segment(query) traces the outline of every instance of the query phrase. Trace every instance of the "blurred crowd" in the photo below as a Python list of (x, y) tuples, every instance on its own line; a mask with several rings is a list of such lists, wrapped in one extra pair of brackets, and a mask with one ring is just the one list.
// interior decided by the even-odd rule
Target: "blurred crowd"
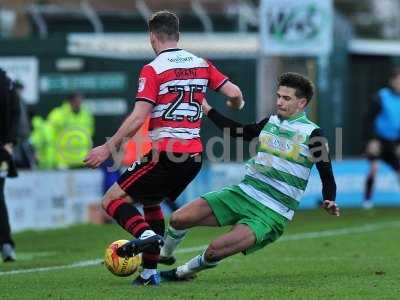
[[(81, 92), (76, 92), (70, 95), (61, 105), (53, 108), (45, 118), (28, 111), (22, 97), (23, 86), (18, 80), (15, 84), (19, 100), (20, 114), (17, 129), (16, 137), (18, 142), (14, 145), (13, 153), (16, 164), (19, 169), (39, 169), (43, 170), (60, 169), (72, 169), (84, 167), (83, 159), (92, 147), (93, 143), (93, 136), (95, 132), (95, 124), (94, 117), (90, 110), (84, 105), (84, 96)], [(147, 153), (151, 147), (150, 142), (145, 139), (141, 142), (138, 150), (137, 140), (132, 139), (123, 144), (120, 167), (125, 167), (130, 165), (136, 161), (143, 153)], [(137, 135), (143, 137), (148, 137), (148, 119)], [(108, 162), (102, 167), (106, 168), (114, 164), (112, 162)]]
[[(34, 115), (30, 120), (23, 99), (20, 100), (20, 118), (18, 124), (17, 136), (18, 142), (15, 148), (15, 157), (18, 168), (27, 169), (63, 169), (83, 167), (83, 159), (92, 146), (92, 139), (95, 127), (93, 114), (82, 103), (84, 99), (83, 93), (75, 92), (65, 101), (59, 106), (52, 109), (46, 117)], [(16, 85), (18, 94), (21, 95), (23, 87), (22, 83), (17, 82)]]

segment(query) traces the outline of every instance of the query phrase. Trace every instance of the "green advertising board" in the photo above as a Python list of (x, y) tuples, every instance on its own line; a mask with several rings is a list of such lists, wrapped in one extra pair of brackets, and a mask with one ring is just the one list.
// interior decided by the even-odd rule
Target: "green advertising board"
[(124, 73), (114, 72), (105, 72), (103, 73), (91, 73), (69, 74), (57, 74), (55, 73), (45, 74), (40, 77), (40, 91), (43, 93), (70, 93), (78, 90), (85, 93), (96, 92), (121, 92), (126, 89), (127, 81), (126, 77)]

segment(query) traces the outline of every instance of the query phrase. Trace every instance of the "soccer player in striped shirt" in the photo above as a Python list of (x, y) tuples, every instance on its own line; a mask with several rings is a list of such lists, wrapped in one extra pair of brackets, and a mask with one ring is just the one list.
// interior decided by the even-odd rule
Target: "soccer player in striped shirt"
[[(166, 10), (154, 14), (148, 21), (150, 42), (157, 56), (153, 61), (143, 67), (140, 73), (135, 105), (134, 109), (115, 134), (104, 144), (91, 150), (85, 160), (87, 166), (95, 168), (108, 158), (113, 150), (117, 149), (125, 139), (134, 136), (149, 115), (150, 116), (149, 135), (152, 140), (152, 151), (130, 167), (106, 193), (103, 198), (102, 204), (107, 213), (123, 228), (137, 238), (119, 248), (117, 252), (121, 257), (143, 252), (143, 271), (133, 283), (139, 285), (159, 285), (159, 280), (156, 269), (163, 240), (164, 228), (164, 219), (159, 203), (166, 198), (174, 201), (195, 177), (201, 168), (201, 154), (203, 149), (199, 134), (201, 124), (202, 112), (201, 105), (208, 87), (228, 97), (227, 104), (233, 108), (241, 108), (244, 102), (240, 89), (234, 84), (210, 62), (191, 53), (178, 48), (179, 32), (179, 21), (176, 15)], [(140, 213), (132, 203), (144, 204), (144, 218)]]
[(161, 277), (167, 280), (185, 280), (202, 270), (216, 266), (220, 260), (240, 252), (247, 254), (260, 249), (278, 239), (283, 233), (287, 225), (292, 219), (306, 188), (312, 166), (316, 163), (322, 182), (323, 207), (331, 214), (339, 217), (339, 209), (335, 202), (336, 187), (328, 152), (328, 148), (320, 128), (309, 120), (303, 111), (313, 96), (313, 84), (304, 76), (294, 73), (284, 73), (279, 78), (277, 94), (277, 113), (255, 124), (243, 125), (224, 117), (204, 101), (203, 110), (212, 121), (220, 128), (229, 128), (232, 136), (250, 141), (257, 137), (259, 142), (256, 155), (246, 163), (246, 175), (240, 184), (226, 187), (221, 190), (208, 193), (178, 210), (171, 216), (170, 225), (177, 230), (189, 229), (195, 226), (222, 226), (233, 225), (232, 230), (214, 240), (204, 252), (176, 269), (161, 272)]

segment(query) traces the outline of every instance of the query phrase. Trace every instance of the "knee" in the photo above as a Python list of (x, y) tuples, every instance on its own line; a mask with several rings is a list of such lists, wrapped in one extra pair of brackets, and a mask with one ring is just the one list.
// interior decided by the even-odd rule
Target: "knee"
[(186, 229), (185, 225), (185, 220), (183, 216), (183, 215), (178, 212), (174, 212), (171, 217), (170, 220), (170, 224), (174, 229), (181, 230)]
[(217, 262), (221, 260), (223, 258), (218, 248), (212, 243), (208, 246), (208, 247), (205, 252), (204, 257), (206, 261), (211, 263), (213, 262)]
[(101, 204), (103, 209), (106, 210), (107, 208), (113, 200), (114, 200), (116, 199), (112, 199), (108, 197), (105, 194), (102, 199)]
[(121, 189), (117, 183), (116, 183), (110, 187), (105, 194), (102, 199), (101, 204), (104, 210), (106, 210), (109, 205), (114, 201), (118, 199), (122, 199), (126, 200), (126, 193)]

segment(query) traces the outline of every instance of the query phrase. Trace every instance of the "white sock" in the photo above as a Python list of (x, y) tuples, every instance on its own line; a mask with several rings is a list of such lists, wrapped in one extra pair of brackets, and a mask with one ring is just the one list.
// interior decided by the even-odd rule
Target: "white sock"
[(160, 256), (167, 257), (169, 257), (173, 255), (173, 253), (179, 244), (181, 243), (185, 236), (187, 232), (187, 230), (177, 230), (170, 226), (169, 226), (167, 230), (166, 235), (164, 241), (164, 245), (161, 249)]
[(156, 269), (143, 269), (141, 273), (140, 272), (140, 276), (144, 279), (148, 279), (151, 276), (157, 273)]
[(203, 270), (215, 267), (218, 263), (219, 262), (209, 262), (205, 260), (205, 250), (203, 253), (193, 258), (183, 265), (178, 267), (176, 273), (179, 278), (190, 276)]
[(152, 230), (145, 230), (140, 236), (140, 237), (138, 238), (143, 239), (156, 235), (156, 233)]

